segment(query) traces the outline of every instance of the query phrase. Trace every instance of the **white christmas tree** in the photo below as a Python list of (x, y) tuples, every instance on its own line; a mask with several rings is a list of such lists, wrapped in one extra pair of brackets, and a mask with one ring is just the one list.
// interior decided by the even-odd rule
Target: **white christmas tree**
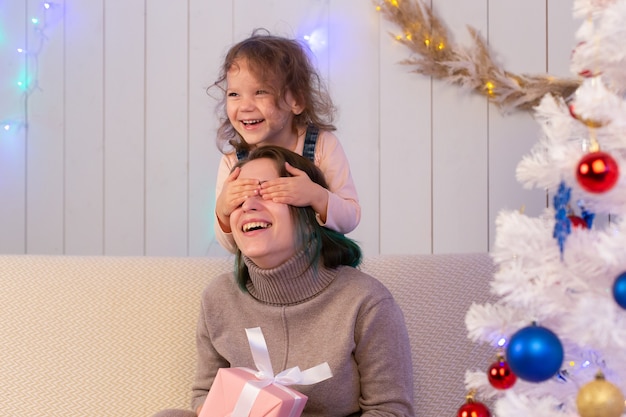
[[(542, 129), (542, 137), (517, 168), (517, 178), (526, 187), (547, 190), (551, 204), (540, 217), (531, 217), (516, 211), (501, 212), (496, 221), (496, 240), (491, 254), (497, 268), (491, 287), (497, 302), (471, 306), (466, 317), (469, 338), (478, 343), (490, 343), (494, 348), (494, 362), (489, 369), (466, 372), (466, 387), (489, 405), (493, 415), (500, 417), (617, 417), (623, 414), (626, 386), (626, 205), (626, 0), (575, 0), (573, 14), (584, 21), (576, 35), (579, 42), (572, 52), (571, 71), (583, 81), (573, 95), (567, 99), (547, 94), (533, 112)], [(483, 412), (468, 402), (471, 411), (481, 417)]]

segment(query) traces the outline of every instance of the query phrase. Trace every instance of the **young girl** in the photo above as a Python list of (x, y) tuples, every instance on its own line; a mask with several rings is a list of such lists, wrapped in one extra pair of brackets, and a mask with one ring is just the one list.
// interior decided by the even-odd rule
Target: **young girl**
[[(341, 145), (334, 133), (333, 119), (335, 108), (303, 44), (295, 40), (270, 35), (266, 32), (257, 30), (248, 38), (230, 47), (218, 78), (214, 85), (224, 90), (222, 123), (218, 130), (218, 147), (224, 153), (218, 171), (216, 189), (216, 214), (215, 231), (217, 239), (223, 247), (234, 253), (235, 247), (229, 220), (231, 213), (249, 197), (260, 195), (264, 199), (300, 207), (311, 206), (316, 211), (319, 224), (344, 234), (353, 231), (360, 221), (360, 205), (347, 158)], [(249, 179), (239, 179), (239, 169), (231, 170), (238, 160), (244, 158), (251, 149), (267, 145), (281, 146), (312, 160), (324, 174), (330, 189), (325, 189), (311, 181), (306, 174), (290, 166), (285, 167), (293, 177), (284, 177), (262, 183)]]

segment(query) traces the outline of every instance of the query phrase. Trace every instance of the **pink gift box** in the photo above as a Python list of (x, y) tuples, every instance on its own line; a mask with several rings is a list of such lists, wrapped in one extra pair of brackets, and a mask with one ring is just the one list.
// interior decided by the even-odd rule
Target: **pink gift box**
[[(230, 416), (239, 400), (245, 385), (250, 381), (258, 381), (253, 370), (245, 368), (220, 368), (212, 385), (201, 411), (199, 417), (225, 417)], [(308, 398), (304, 395), (294, 390), (279, 384), (272, 383), (262, 388), (255, 399), (248, 417), (300, 417)]]

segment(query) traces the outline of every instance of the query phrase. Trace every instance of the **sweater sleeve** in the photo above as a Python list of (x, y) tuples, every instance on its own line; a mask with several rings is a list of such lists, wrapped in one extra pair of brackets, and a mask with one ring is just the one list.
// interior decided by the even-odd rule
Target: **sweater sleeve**
[(197, 324), (196, 333), (197, 358), (195, 376), (192, 388), (191, 408), (195, 411), (199, 406), (203, 405), (219, 368), (224, 368), (229, 367), (229, 363), (216, 351), (212, 344), (208, 329), (207, 322), (208, 317), (205, 312), (204, 302), (205, 298), (203, 295), (202, 307)]
[[(236, 160), (236, 156), (230, 155), (223, 155), (221, 159), (217, 174), (215, 196), (216, 200), (222, 191), (224, 182), (229, 175)], [(236, 246), (232, 233), (228, 233), (222, 230), (216, 212), (214, 212), (214, 231), (216, 240), (220, 243), (220, 245), (230, 252), (235, 254)]]
[(316, 163), (324, 175), (329, 187), (329, 197), (325, 224), (321, 222), (318, 215), (318, 220), (321, 225), (345, 234), (354, 230), (360, 222), (361, 210), (355, 185), (352, 178), (348, 159), (337, 137), (332, 132), (322, 131), (316, 147)]
[(355, 330), (356, 344), (355, 355), (361, 380), (361, 397), (359, 401), (364, 416), (377, 416), (414, 417), (414, 400), (413, 371), (410, 344), (403, 314), (393, 298), (389, 297), (383, 299), (363, 313), (359, 319)]

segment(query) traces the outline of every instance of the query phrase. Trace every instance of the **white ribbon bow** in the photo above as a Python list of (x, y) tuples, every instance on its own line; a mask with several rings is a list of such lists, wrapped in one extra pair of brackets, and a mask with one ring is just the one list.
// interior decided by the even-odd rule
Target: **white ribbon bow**
[(332, 377), (332, 373), (327, 361), (302, 372), (298, 366), (287, 369), (277, 375), (274, 374), (266, 342), (260, 327), (255, 328), (245, 329), (251, 350), (254, 362), (258, 371), (254, 375), (259, 379), (247, 381), (231, 415), (233, 417), (248, 417), (255, 401), (262, 388), (272, 384), (283, 386), (296, 384), (301, 385), (311, 385)]

